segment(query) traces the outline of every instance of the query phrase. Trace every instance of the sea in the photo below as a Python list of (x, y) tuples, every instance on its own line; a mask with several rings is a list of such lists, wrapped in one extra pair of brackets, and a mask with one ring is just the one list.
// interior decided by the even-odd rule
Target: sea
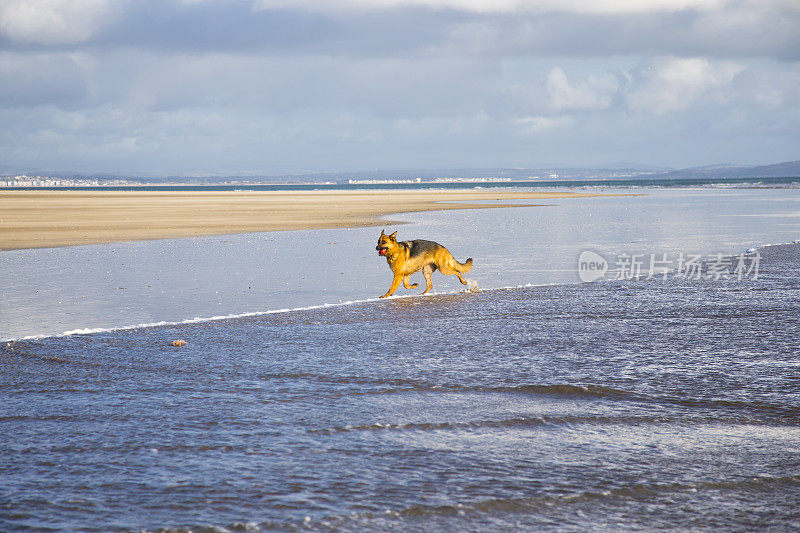
[[(796, 179), (678, 186), (570, 184), (554, 189), (611, 193), (616, 196), (532, 200), (533, 206), (458, 210), (390, 215), (382, 227), (259, 233), (0, 252), (0, 531), (575, 531), (638, 530), (797, 531), (800, 527), (800, 190)], [(400, 288), (394, 297), (381, 300), (392, 274), (374, 249), (381, 229), (398, 232), (398, 240), (421, 238), (444, 243), (459, 261), (475, 260), (466, 288), (454, 277), (434, 273), (432, 293)]]

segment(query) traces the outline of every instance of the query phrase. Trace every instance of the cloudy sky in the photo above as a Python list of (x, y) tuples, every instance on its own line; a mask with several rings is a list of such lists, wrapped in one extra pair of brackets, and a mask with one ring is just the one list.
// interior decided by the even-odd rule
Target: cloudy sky
[(759, 164), (800, 159), (800, 0), (0, 0), (0, 168), (151, 174), (268, 174), (289, 172), (427, 168), (593, 166), (624, 161), (674, 167), (722, 163)]

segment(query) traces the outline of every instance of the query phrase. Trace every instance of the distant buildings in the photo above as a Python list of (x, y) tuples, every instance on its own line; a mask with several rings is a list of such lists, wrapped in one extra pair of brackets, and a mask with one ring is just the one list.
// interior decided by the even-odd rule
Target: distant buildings
[(80, 178), (61, 178), (41, 176), (30, 176), (23, 174), (15, 176), (0, 176), (0, 187), (42, 187), (46, 188), (53, 187), (88, 187), (109, 186), (125, 186), (134, 184), (126, 180), (105, 180), (101, 183), (98, 179)]
[(423, 182), (421, 178), (416, 178), (414, 179), (349, 179), (347, 184), (410, 184), (419, 183)]
[(423, 180), (422, 178), (406, 179), (349, 179), (347, 184), (407, 184), (424, 183), (428, 184), (443, 183), (486, 183), (511, 182), (512, 178), (483, 177), (481, 178), (437, 178), (430, 180)]
[(201, 186), (238, 186), (245, 187), (271, 185), (327, 185), (336, 186), (345, 184), (356, 185), (468, 184), (482, 184), (557, 180), (560, 175), (554, 173), (547, 175), (533, 175), (509, 177), (455, 177), (421, 178), (352, 178), (345, 181), (343, 177), (333, 181), (308, 181), (298, 178), (294, 181), (277, 181), (273, 179), (232, 179), (210, 178), (171, 178), (151, 180), (146, 179), (109, 177), (95, 178), (72, 177), (68, 178), (21, 174), (13, 176), (0, 176), (0, 188), (69, 188), (92, 187), (159, 187), (178, 186), (182, 187)]

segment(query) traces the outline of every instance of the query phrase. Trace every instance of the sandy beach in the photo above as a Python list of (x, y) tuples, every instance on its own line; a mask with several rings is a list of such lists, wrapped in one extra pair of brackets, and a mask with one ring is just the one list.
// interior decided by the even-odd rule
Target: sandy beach
[[(255, 232), (387, 225), (380, 217), (403, 212), (499, 207), (485, 202), (497, 200), (520, 200), (517, 206), (538, 205), (530, 202), (558, 198), (600, 196), (596, 194), (560, 192), (512, 192), (463, 190), (441, 191), (232, 191), (228, 192), (144, 191), (4, 191), (0, 192), (0, 250), (65, 246), (128, 241)], [(452, 203), (467, 201), (471, 204)]]

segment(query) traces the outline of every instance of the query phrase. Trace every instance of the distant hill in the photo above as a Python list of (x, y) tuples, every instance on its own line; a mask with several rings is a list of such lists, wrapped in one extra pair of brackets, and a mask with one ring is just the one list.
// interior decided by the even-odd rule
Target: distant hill
[(800, 160), (775, 164), (749, 167), (724, 165), (696, 167), (667, 172), (653, 173), (646, 176), (638, 176), (660, 179), (698, 179), (754, 178), (800, 177)]
[(656, 172), (666, 172), (675, 170), (674, 167), (659, 166), (628, 162), (615, 162), (603, 165), (600, 168), (611, 170), (636, 170)]

